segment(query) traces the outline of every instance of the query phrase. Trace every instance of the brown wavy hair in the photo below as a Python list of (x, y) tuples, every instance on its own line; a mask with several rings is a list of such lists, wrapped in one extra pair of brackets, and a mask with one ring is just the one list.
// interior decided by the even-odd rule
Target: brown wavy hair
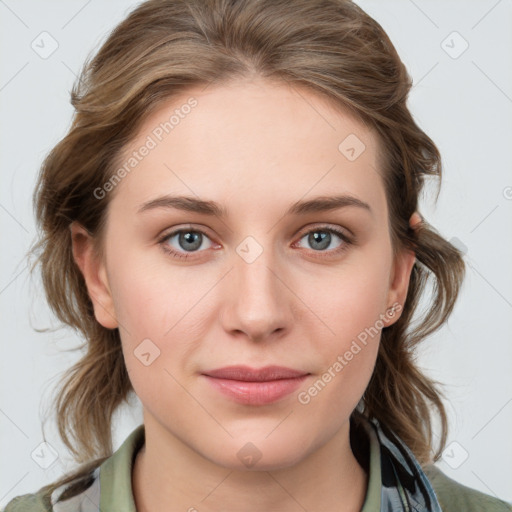
[[(444, 324), (452, 311), (466, 271), (462, 254), (423, 219), (416, 230), (410, 229), (409, 218), (418, 209), (418, 197), (428, 176), (441, 178), (441, 158), (435, 143), (417, 126), (406, 104), (412, 81), (391, 41), (380, 25), (353, 2), (344, 0), (149, 0), (136, 7), (111, 33), (95, 55), (87, 59), (70, 95), (75, 111), (70, 131), (51, 151), (43, 162), (34, 196), (36, 217), (41, 235), (33, 249), (42, 277), (48, 302), (60, 321), (78, 331), (84, 337), (84, 356), (64, 375), (54, 402), (59, 434), (81, 467), (45, 488), (48, 494), (57, 487), (83, 476), (82, 482), (68, 489), (61, 499), (77, 494), (92, 470), (112, 454), (112, 415), (133, 391), (124, 362), (118, 330), (103, 328), (95, 319), (83, 276), (73, 259), (70, 223), (77, 220), (100, 243), (109, 195), (100, 200), (93, 193), (113, 176), (122, 150), (135, 135), (142, 122), (164, 102), (198, 85), (221, 84), (247, 76), (257, 76), (308, 90), (349, 111), (375, 130), (381, 143), (380, 165), (387, 196), (393, 250), (411, 249), (417, 254), (403, 311), (397, 322), (383, 330), (375, 370), (360, 404), (363, 416), (378, 419), (382, 426), (400, 436), (423, 465), (438, 460), (446, 442), (448, 425), (439, 384), (423, 374), (415, 363), (414, 348)], [(412, 320), (422, 295), (431, 290), (427, 309), (413, 326)], [(434, 453), (434, 416), (440, 421), (440, 440)]]

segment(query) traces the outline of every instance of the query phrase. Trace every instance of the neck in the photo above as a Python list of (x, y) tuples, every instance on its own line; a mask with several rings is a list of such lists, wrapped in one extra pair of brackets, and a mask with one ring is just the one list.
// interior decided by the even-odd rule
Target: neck
[(232, 511), (257, 512), (262, 510), (288, 512), (297, 510), (351, 512), (361, 510), (365, 499), (368, 482), (368, 476), (354, 456), (350, 447), (348, 422), (326, 443), (295, 464), (269, 471), (261, 470), (244, 471), (220, 466), (199, 454), (174, 436), (153, 419), (145, 417), (145, 444), (136, 456), (132, 473), (132, 486), (137, 512), (163, 512), (179, 510), (194, 512)]

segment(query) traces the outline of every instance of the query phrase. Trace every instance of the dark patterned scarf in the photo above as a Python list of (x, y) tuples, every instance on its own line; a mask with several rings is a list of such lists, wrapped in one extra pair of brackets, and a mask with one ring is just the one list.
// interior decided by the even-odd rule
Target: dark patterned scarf
[(400, 438), (387, 429), (383, 428), (376, 418), (369, 421), (361, 416), (357, 411), (353, 415), (358, 417), (357, 422), (351, 416), (351, 431), (355, 427), (356, 432), (353, 437), (361, 439), (361, 433), (357, 434), (361, 422), (365, 422), (368, 428), (373, 428), (380, 443), (381, 475), (382, 482), (381, 493), (381, 505), (380, 512), (443, 512), (431, 484), (411, 451)]

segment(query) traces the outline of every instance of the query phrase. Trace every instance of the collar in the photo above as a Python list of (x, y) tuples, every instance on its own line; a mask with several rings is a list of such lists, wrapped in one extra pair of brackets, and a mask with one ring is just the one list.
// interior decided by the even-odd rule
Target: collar
[[(361, 512), (413, 511), (418, 512), (442, 512), (436, 496), (428, 479), (410, 450), (401, 440), (390, 432), (384, 429), (376, 419), (369, 421), (360, 414), (356, 422), (351, 416), (351, 433), (356, 432), (359, 440), (366, 440), (364, 450), (355, 454), (368, 473), (368, 488)], [(132, 486), (132, 469), (136, 454), (142, 447), (145, 441), (145, 430), (143, 424), (135, 428), (118, 449), (92, 473), (91, 486), (77, 496), (62, 502), (55, 502), (60, 489), (55, 491), (52, 498), (54, 512), (69, 512), (79, 510), (86, 512), (97, 512), (101, 510), (121, 510), (125, 512), (136, 512)]]

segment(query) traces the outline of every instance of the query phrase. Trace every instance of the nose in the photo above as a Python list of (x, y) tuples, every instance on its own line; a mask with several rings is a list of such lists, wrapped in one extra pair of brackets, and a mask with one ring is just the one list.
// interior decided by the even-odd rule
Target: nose
[(237, 254), (233, 254), (234, 266), (228, 277), (227, 292), (228, 299), (224, 301), (223, 310), (221, 314), (224, 329), (229, 333), (239, 336), (243, 335), (253, 341), (263, 341), (280, 336), (289, 331), (293, 323), (293, 295), (286, 285), (287, 278), (286, 273), (278, 263), (270, 250), (265, 250), (253, 261), (247, 260)]

